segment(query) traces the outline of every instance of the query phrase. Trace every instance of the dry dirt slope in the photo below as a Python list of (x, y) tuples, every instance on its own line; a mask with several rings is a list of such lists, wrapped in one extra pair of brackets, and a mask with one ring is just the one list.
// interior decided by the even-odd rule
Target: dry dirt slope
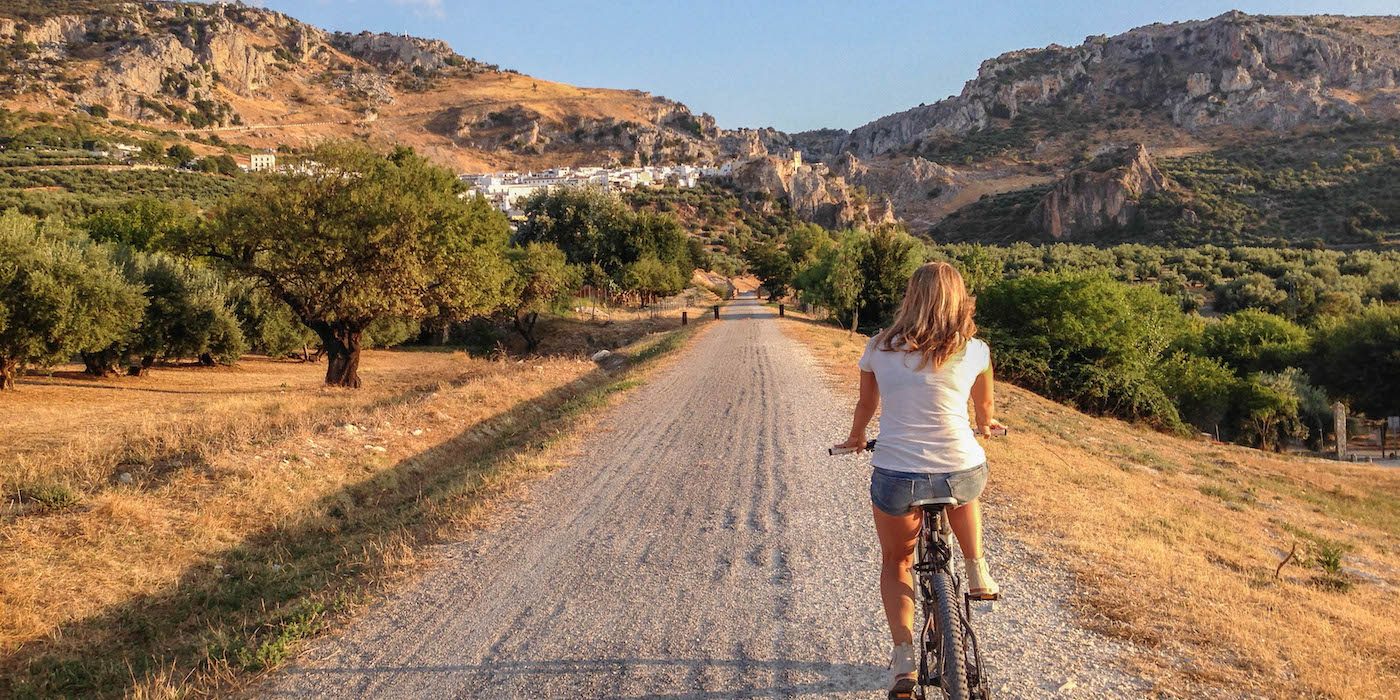
[[(1113, 420), (1091, 417), (1004, 383), (998, 387), (999, 413), (1014, 428), (1008, 438), (988, 445), (994, 478), (988, 494), (992, 514), (1010, 540), (1023, 543), (1048, 566), (1069, 571), (1076, 589), (1070, 602), (1081, 625), (1132, 643), (1129, 667), (1155, 683), (1157, 690), (1174, 696), (1383, 698), (1400, 694), (1400, 470), (1271, 455), (1248, 449), (1177, 439)], [(866, 339), (825, 325), (792, 318), (784, 327), (820, 357), (833, 381), (852, 388), (858, 374), (854, 366)], [(1297, 554), (1275, 579), (1275, 569), (1296, 542)], [(1006, 568), (1005, 555), (992, 554), (996, 566)]]

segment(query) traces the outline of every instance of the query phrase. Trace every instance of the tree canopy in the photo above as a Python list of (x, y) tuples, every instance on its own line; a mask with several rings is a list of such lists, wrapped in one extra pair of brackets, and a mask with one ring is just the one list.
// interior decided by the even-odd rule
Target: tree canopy
[(513, 301), (508, 304), (512, 325), (527, 343), (526, 352), (532, 352), (539, 346), (539, 340), (534, 331), (540, 314), (554, 309), (570, 293), (576, 290), (582, 279), (581, 271), (568, 263), (562, 251), (552, 244), (531, 242), (507, 252), (513, 271), (508, 295)]
[(977, 322), (997, 351), (997, 372), (1030, 388), (1088, 409), (1173, 427), (1180, 425), (1177, 412), (1153, 377), (1155, 366), (1186, 324), (1175, 302), (1153, 288), (1119, 283), (1100, 275), (1071, 275), (1047, 274), (1004, 280), (989, 287), (978, 299)]
[(1363, 310), (1359, 315), (1343, 319), (1335, 319), (1323, 326), (1315, 336), (1311, 348), (1311, 374), (1349, 400), (1353, 408), (1376, 418), (1400, 414), (1400, 307), (1374, 305)]
[[(652, 295), (677, 291), (684, 285), (696, 264), (695, 253), (679, 223), (672, 216), (650, 212), (632, 212), (616, 195), (592, 187), (566, 187), (533, 195), (522, 205), (527, 219), (515, 236), (519, 243), (551, 243), (561, 250), (570, 264), (603, 271), (620, 288)], [(597, 284), (590, 273), (590, 284)]]
[(11, 389), (18, 372), (27, 365), (47, 366), (65, 361), (74, 354), (96, 350), (117, 341), (134, 325), (145, 304), (140, 288), (126, 281), (104, 247), (69, 238), (62, 230), (41, 229), (33, 220), (12, 211), (0, 215), (0, 389)]
[(181, 248), (214, 259), (238, 273), (253, 278), (288, 306), (319, 337), (328, 355), (327, 384), (358, 387), (358, 363), (363, 331), (377, 318), (460, 320), (492, 311), (502, 303), (510, 270), (503, 256), (510, 233), (504, 216), (480, 197), (459, 197), (464, 190), (453, 174), (402, 147), (386, 157), (357, 144), (333, 143), (316, 148), (309, 159), (319, 165), (309, 173), (273, 175), (252, 193), (236, 195), (217, 209), (211, 223), (189, 232)]

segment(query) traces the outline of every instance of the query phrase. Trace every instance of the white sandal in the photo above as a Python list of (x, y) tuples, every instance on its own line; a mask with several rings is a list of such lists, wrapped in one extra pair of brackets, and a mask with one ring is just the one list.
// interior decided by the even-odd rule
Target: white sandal
[(995, 600), (999, 598), (999, 586), (990, 574), (985, 558), (965, 559), (968, 582), (969, 596), (976, 600)]
[(894, 646), (889, 667), (892, 673), (888, 691), (888, 700), (912, 700), (916, 682), (916, 675), (913, 643), (907, 643)]

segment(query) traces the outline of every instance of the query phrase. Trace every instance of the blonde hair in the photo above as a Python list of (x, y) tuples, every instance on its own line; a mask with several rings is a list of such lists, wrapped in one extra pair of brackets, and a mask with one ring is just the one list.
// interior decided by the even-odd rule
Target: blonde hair
[(955, 267), (948, 263), (937, 262), (923, 264), (911, 275), (904, 297), (891, 325), (876, 336), (876, 348), (888, 351), (918, 352), (922, 355), (918, 370), (930, 365), (936, 371), (950, 357), (960, 351), (975, 334), (974, 299), (968, 295), (963, 278)]

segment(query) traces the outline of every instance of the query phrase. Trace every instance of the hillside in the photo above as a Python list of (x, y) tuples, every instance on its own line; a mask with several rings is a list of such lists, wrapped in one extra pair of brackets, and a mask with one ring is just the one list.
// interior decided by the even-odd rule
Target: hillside
[[(950, 214), (926, 232), (936, 241), (998, 243), (1060, 240), (1100, 244), (1128, 242), (1188, 245), (1290, 245), (1300, 243), (1334, 246), (1379, 245), (1400, 237), (1400, 197), (1393, 185), (1400, 173), (1400, 121), (1347, 126), (1280, 139), (1222, 147), (1212, 152), (1156, 159), (1143, 151), (1135, 164), (1109, 153), (1072, 172), (1056, 184), (1043, 183), (986, 197)], [(1099, 216), (1075, 222), (1057, 213), (1063, 221), (1047, 222), (1046, 207), (1053, 202), (1058, 207)], [(1155, 182), (1145, 190), (1143, 182)]]
[(0, 10), (0, 97), (7, 109), (54, 113), (95, 112), (164, 132), (215, 134), (229, 143), (259, 148), (308, 145), (328, 137), (362, 138), (381, 144), (403, 143), (461, 170), (481, 170), (645, 160), (687, 162), (716, 157), (718, 134), (711, 117), (692, 115), (684, 105), (639, 91), (583, 88), (538, 79), (458, 54), (442, 41), (386, 34), (326, 32), (277, 12), (239, 5), (160, 2), (86, 2), (7, 3)]

